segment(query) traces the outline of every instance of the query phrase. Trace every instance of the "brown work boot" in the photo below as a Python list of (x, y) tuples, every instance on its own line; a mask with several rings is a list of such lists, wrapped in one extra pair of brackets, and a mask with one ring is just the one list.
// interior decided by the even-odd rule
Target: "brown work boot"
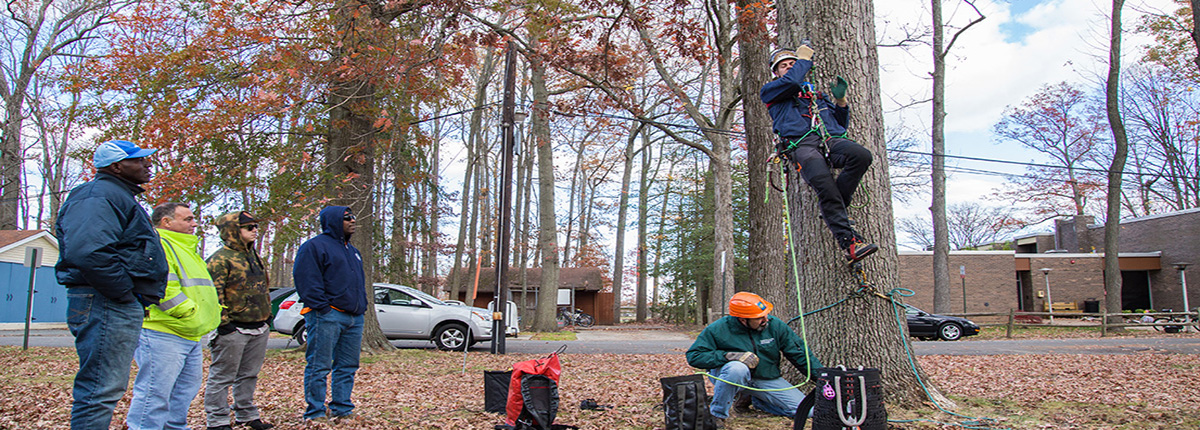
[(743, 391), (738, 393), (733, 400), (730, 417), (734, 413), (741, 414), (745, 414), (751, 411), (752, 397), (745, 391)]
[(717, 430), (721, 430), (725, 429), (725, 420), (727, 419), (721, 418), (713, 417), (713, 421)]

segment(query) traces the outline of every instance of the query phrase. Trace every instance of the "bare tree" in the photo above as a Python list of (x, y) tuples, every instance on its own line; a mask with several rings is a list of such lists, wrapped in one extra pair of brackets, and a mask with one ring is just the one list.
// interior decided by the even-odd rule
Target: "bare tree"
[(1137, 188), (1143, 214), (1152, 212), (1156, 205), (1168, 210), (1183, 210), (1200, 205), (1200, 181), (1194, 179), (1200, 175), (1200, 159), (1193, 143), (1200, 137), (1200, 130), (1189, 126), (1200, 106), (1200, 102), (1187, 85), (1177, 82), (1173, 73), (1168, 69), (1150, 66), (1143, 66), (1130, 69), (1121, 81), (1119, 100), (1123, 122), (1128, 122), (1128, 132), (1138, 144), (1139, 156), (1131, 158), (1136, 172)]
[[(972, 248), (1003, 240), (1024, 228), (1024, 224), (1014, 216), (1011, 207), (990, 207), (974, 202), (950, 204), (947, 208), (947, 236), (950, 247), (958, 250)], [(927, 250), (933, 247), (933, 233), (929, 220), (919, 216), (899, 219), (897, 229), (910, 235), (910, 243)]]
[(1047, 165), (1029, 167), (1030, 173), (1023, 177), (1009, 180), (1010, 185), (1002, 195), (1016, 201), (1034, 202), (1033, 214), (1049, 218), (1074, 214), (1075, 229), (1080, 240), (1079, 249), (1088, 250), (1094, 245), (1086, 240), (1087, 218), (1083, 217), (1090, 204), (1094, 205), (1103, 180), (1096, 172), (1097, 147), (1102, 146), (1107, 125), (1093, 102), (1078, 88), (1064, 82), (1054, 85), (1047, 85), (1019, 107), (1007, 107), (1003, 119), (993, 128), (1000, 139), (1015, 142), (1046, 155), (1051, 161)]
[(48, 64), (49, 58), (63, 54), (72, 45), (92, 38), (97, 29), (111, 22), (111, 16), (131, 3), (124, 1), (90, 0), (71, 0), (65, 1), (41, 0), (30, 2), (6, 2), (6, 17), (0, 21), (5, 54), (0, 64), (4, 77), (0, 82), (0, 99), (4, 104), (4, 122), (0, 132), (0, 230), (17, 229), (20, 224), (20, 205), (23, 200), (22, 172), (25, 154), (21, 141), (23, 126), (27, 114), (25, 106), (29, 96), (30, 85), (38, 71)]
[[(1122, 176), (1127, 155), (1128, 141), (1124, 124), (1121, 115), (1120, 94), (1121, 34), (1122, 28), (1121, 17), (1124, 0), (1113, 0), (1112, 8), (1108, 74), (1105, 87), (1107, 120), (1112, 131), (1115, 151), (1108, 173), (1107, 196), (1107, 209), (1104, 233), (1104, 261), (1106, 309), (1109, 313), (1119, 314), (1122, 309), (1122, 282), (1118, 258), (1120, 218), (1120, 197), (1122, 185)], [(1112, 321), (1119, 321), (1120, 317), (1113, 317)]]
[(931, 209), (933, 225), (934, 242), (932, 263), (933, 269), (934, 289), (933, 293), (934, 312), (944, 313), (949, 312), (951, 303), (948, 259), (949, 243), (946, 213), (945, 176), (945, 140), (944, 136), (945, 112), (945, 91), (946, 59), (954, 43), (961, 34), (972, 26), (982, 21), (985, 17), (971, 1), (964, 0), (974, 11), (978, 17), (954, 33), (948, 43), (944, 42), (944, 26), (942, 11), (942, 0), (931, 0), (933, 31), (933, 52), (934, 68), (932, 73), (933, 89), (931, 134), (932, 150), (932, 198)]

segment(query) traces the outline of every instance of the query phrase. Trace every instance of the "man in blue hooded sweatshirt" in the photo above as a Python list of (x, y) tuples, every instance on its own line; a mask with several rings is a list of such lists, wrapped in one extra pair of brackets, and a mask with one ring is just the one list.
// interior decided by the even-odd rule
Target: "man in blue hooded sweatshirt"
[(308, 339), (304, 377), (304, 391), (307, 407), (303, 415), (304, 420), (324, 419), (327, 415), (325, 400), (326, 379), (332, 372), (331, 399), (328, 405), (328, 415), (335, 419), (352, 417), (354, 407), (351, 398), (355, 374), (358, 369), (363, 326), (363, 315), (368, 307), (362, 258), (358, 250), (348, 242), (356, 227), (356, 218), (348, 208), (343, 206), (329, 206), (320, 211), (319, 218), (323, 233), (302, 244), (296, 254), (293, 273), (296, 290), (305, 306), (301, 312), (305, 319)]

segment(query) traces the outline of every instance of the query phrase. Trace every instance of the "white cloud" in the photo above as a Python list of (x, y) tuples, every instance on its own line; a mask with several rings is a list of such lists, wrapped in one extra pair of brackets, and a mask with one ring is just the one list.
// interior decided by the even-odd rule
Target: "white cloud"
[[(947, 132), (989, 132), (1007, 106), (1020, 104), (1044, 85), (1063, 81), (1086, 83), (1105, 67), (1109, 5), (1091, 0), (1061, 0), (1039, 4), (1015, 16), (1010, 13), (1012, 5), (1006, 2), (982, 2), (976, 3), (987, 18), (963, 33), (952, 48), (947, 71)], [(891, 48), (881, 50), (882, 80), (885, 101), (892, 95), (900, 103), (909, 101), (902, 94), (912, 94), (924, 99), (929, 97), (931, 83), (927, 78), (933, 67), (929, 46), (916, 46), (909, 52)], [(877, 5), (880, 18), (893, 22), (930, 22), (928, 5), (916, 9), (913, 2), (882, 2)], [(973, 11), (962, 5), (952, 12), (953, 3), (947, 2), (945, 14), (953, 17), (951, 24), (961, 27), (975, 17)], [(1145, 36), (1125, 33), (1126, 64), (1136, 58), (1136, 50), (1147, 42)], [(927, 128), (929, 104), (914, 107), (922, 112), (905, 116), (906, 123), (915, 119)], [(1126, 7), (1123, 19), (1126, 28), (1132, 28), (1139, 14), (1131, 7)], [(1175, 7), (1167, 0), (1146, 2), (1162, 10), (1171, 10)], [(954, 30), (947, 29), (947, 41)]]

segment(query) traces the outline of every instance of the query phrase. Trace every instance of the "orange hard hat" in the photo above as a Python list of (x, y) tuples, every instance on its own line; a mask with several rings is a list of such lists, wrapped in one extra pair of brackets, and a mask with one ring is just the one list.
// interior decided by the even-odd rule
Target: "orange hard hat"
[(731, 299), (729, 305), (729, 315), (740, 318), (759, 318), (767, 315), (773, 310), (773, 305), (759, 296), (755, 294), (747, 292), (737, 292)]

